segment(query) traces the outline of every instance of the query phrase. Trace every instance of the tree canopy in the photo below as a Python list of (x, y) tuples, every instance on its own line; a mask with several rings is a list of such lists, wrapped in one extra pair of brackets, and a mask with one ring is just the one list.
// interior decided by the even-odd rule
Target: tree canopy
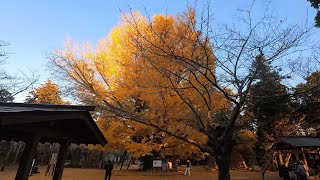
[[(74, 85), (75, 91), (81, 101), (87, 104), (95, 104), (109, 117), (117, 114), (119, 120), (125, 119), (128, 112), (145, 119), (144, 122), (155, 124), (160, 127), (171, 131), (200, 144), (205, 144), (207, 140), (206, 136), (196, 130), (201, 124), (194, 119), (201, 119), (202, 127), (208, 123), (208, 114), (213, 114), (220, 109), (228, 107), (228, 102), (223, 98), (223, 94), (218, 92), (214, 87), (210, 87), (202, 75), (197, 74), (197, 70), (189, 71), (179, 62), (171, 61), (173, 57), (166, 57), (166, 51), (171, 50), (183, 57), (189, 56), (193, 61), (210, 66), (210, 71), (204, 72), (209, 78), (215, 70), (213, 56), (205, 57), (205, 51), (204, 47), (209, 48), (207, 40), (199, 41), (200, 34), (192, 29), (194, 21), (194, 13), (191, 9), (185, 16), (180, 16), (175, 19), (171, 16), (155, 15), (150, 23), (137, 12), (129, 21), (130, 13), (123, 17), (123, 22), (112, 30), (108, 38), (100, 41), (97, 52), (90, 52), (77, 51), (77, 47), (67, 44), (65, 50), (54, 52), (53, 62), (63, 73), (68, 72), (68, 77)], [(175, 144), (186, 144), (179, 142), (174, 142), (171, 137), (162, 138), (158, 143), (153, 142), (162, 135), (157, 128), (151, 129), (144, 125), (139, 125), (126, 122), (114, 122), (109, 124), (111, 132), (112, 125), (120, 128), (113, 129), (116, 135), (130, 136), (126, 149), (138, 149), (135, 147), (129, 148), (136, 144), (145, 148), (150, 152), (152, 148), (159, 149), (170, 141), (170, 146), (179, 147)], [(144, 133), (141, 137), (145, 144), (133, 142), (136, 133), (127, 126), (138, 129), (140, 133)], [(143, 39), (135, 31), (136, 27), (143, 33)], [(166, 48), (163, 52), (156, 48), (152, 44)], [(111, 138), (119, 141), (123, 138)], [(133, 26), (137, 22), (137, 27)], [(110, 110), (110, 106), (115, 107)], [(193, 148), (189, 148), (191, 153)], [(155, 138), (150, 139), (151, 135)]]
[(0, 102), (12, 102), (14, 99), (13, 95), (7, 90), (5, 89), (0, 89)]
[[(50, 59), (56, 74), (68, 82), (81, 103), (98, 105), (97, 115), (103, 127), (108, 128), (113, 124), (119, 127), (126, 128), (131, 133), (127, 138), (137, 142), (154, 143), (153, 136), (164, 139), (160, 132), (193, 145), (203, 152), (208, 152), (216, 158), (219, 169), (219, 179), (230, 179), (229, 167), (235, 132), (243, 132), (244, 136), (251, 137), (250, 133), (241, 129), (246, 122), (242, 121), (246, 115), (246, 103), (251, 97), (250, 93), (253, 87), (264, 88), (265, 84), (260, 84), (256, 77), (260, 75), (261, 81), (269, 81), (262, 79), (263, 73), (260, 68), (270, 68), (262, 64), (282, 63), (287, 62), (286, 58), (304, 50), (307, 41), (309, 29), (296, 26), (284, 27), (282, 20), (280, 23), (267, 13), (257, 21), (253, 21), (251, 12), (252, 8), (247, 11), (240, 11), (245, 14), (239, 18), (245, 30), (240, 31), (234, 26), (219, 27), (211, 24), (210, 8), (208, 14), (197, 19), (195, 10), (189, 7), (183, 14), (175, 16), (154, 15), (150, 20), (139, 13), (132, 12), (123, 14), (122, 21), (112, 31), (107, 38), (101, 40), (94, 51), (92, 47), (67, 42), (64, 49), (53, 51)], [(279, 89), (279, 94), (286, 93), (286, 89), (277, 81), (272, 83), (272, 87)], [(285, 107), (285, 98), (276, 98), (281, 107)], [(273, 96), (275, 92), (266, 90), (265, 94), (259, 96)], [(275, 109), (265, 109), (262, 113), (268, 113)], [(130, 130), (131, 128), (138, 129), (138, 133)], [(164, 146), (169, 140), (160, 142)], [(257, 100), (256, 105), (265, 103)], [(133, 124), (127, 123), (129, 119)], [(140, 127), (135, 127), (136, 122)], [(117, 132), (118, 128), (112, 128)], [(275, 74), (269, 71), (270, 75)]]
[(45, 104), (70, 104), (70, 102), (64, 101), (62, 100), (61, 96), (61, 92), (58, 85), (54, 83), (50, 80), (49, 80), (46, 82), (41, 86), (30, 92), (28, 96), (25, 100), (26, 103)]
[(298, 112), (305, 116), (306, 123), (309, 124), (307, 127), (311, 127), (313, 125), (317, 124), (319, 116), (320, 110), (319, 112), (320, 103), (319, 105), (320, 89), (320, 84), (319, 79), (320, 73), (317, 71), (311, 74), (305, 78), (306, 82), (304, 83), (298, 84), (296, 88), (297, 96), (297, 106)]

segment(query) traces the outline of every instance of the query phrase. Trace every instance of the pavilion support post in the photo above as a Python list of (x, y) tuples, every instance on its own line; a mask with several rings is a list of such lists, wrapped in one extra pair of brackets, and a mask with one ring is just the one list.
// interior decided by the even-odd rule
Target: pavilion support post
[(34, 136), (31, 140), (27, 141), (20, 161), (18, 169), (16, 175), (15, 180), (26, 180), (28, 179), (32, 164), (32, 160), (33, 160), (37, 150), (38, 143), (40, 139), (40, 137), (38, 136)]
[(295, 155), (296, 159), (294, 160), (299, 161), (300, 161), (299, 153), (297, 149), (295, 152)]
[(306, 158), (304, 149), (303, 148), (301, 149), (304, 163), (304, 165), (307, 171), (309, 170), (309, 166)]
[(69, 145), (70, 143), (66, 141), (65, 142), (61, 142), (59, 143), (60, 145), (60, 149), (58, 154), (56, 166), (54, 171), (53, 180), (61, 180), (63, 172), (64, 166), (68, 151)]
[(279, 161), (278, 167), (282, 166), (280, 165), (283, 164), (283, 153), (281, 150), (279, 154), (278, 153)]
[(288, 152), (286, 156), (285, 161), (284, 163), (287, 168), (289, 166), (289, 162), (291, 158), (292, 154), (291, 152)]

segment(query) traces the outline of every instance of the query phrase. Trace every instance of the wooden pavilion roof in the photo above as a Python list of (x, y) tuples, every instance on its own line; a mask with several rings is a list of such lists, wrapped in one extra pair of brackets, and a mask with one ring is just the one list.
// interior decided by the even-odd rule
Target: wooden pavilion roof
[(287, 137), (283, 137), (275, 144), (274, 145), (275, 149), (280, 150), (289, 150), (305, 148), (310, 149), (316, 148), (320, 148), (320, 139), (315, 137), (301, 136), (291, 136)]
[(108, 143), (94, 121), (89, 112), (94, 110), (95, 106), (85, 106), (63, 105), (26, 104), (18, 103), (0, 103), (0, 139), (7, 140), (23, 141), (31, 139), (34, 136), (40, 136), (40, 142), (50, 142), (50, 143), (63, 141), (67, 141), (71, 143), (84, 144), (99, 144), (104, 145)]

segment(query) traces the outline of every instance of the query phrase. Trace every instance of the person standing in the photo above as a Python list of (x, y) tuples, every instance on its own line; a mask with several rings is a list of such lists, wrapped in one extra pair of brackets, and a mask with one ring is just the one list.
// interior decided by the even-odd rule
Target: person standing
[(168, 167), (166, 162), (164, 160), (161, 165), (161, 170), (162, 168), (161, 173), (161, 177), (163, 177), (163, 179), (166, 175), (167, 176)]
[(109, 159), (105, 165), (105, 168), (104, 166), (106, 173), (105, 171), (105, 176), (104, 180), (107, 180), (108, 177), (108, 180), (112, 179), (111, 178), (113, 166), (113, 162), (110, 160)]
[(297, 166), (296, 173), (297, 175), (297, 179), (300, 180), (308, 180), (307, 173), (307, 171), (304, 164), (304, 161), (300, 161)]
[(284, 166), (286, 165), (282, 163), (280, 167), (279, 168), (279, 177), (284, 179), (285, 180), (290, 180), (289, 173), (289, 171), (288, 167)]
[(187, 173), (189, 177), (191, 174), (190, 172), (191, 164), (190, 160), (187, 160), (186, 169), (184, 174), (186, 177)]
[(168, 170), (172, 169), (172, 162), (169, 161), (167, 164), (168, 168)]

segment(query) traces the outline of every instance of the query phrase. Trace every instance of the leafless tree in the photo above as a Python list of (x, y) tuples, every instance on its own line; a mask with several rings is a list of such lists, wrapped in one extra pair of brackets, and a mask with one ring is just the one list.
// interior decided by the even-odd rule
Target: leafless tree
[[(37, 77), (35, 72), (31, 71), (28, 73), (20, 71), (20, 72), (14, 75), (10, 74), (4, 69), (0, 69), (0, 89), (5, 90), (0, 92), (8, 92), (4, 99), (2, 97), (1, 101), (5, 102), (10, 101), (12, 101), (15, 96), (31, 88), (33, 84), (37, 81)], [(4, 65), (6, 62), (7, 57), (8, 59), (8, 54), (5, 48), (10, 45), (9, 43), (2, 41), (0, 41), (0, 65)]]

